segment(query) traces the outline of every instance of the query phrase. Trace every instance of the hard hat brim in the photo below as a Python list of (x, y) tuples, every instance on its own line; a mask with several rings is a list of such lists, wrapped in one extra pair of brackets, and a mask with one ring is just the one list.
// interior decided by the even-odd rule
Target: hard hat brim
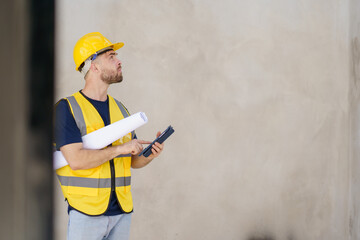
[(115, 51), (123, 47), (124, 45), (124, 43), (122, 42), (117, 43), (113, 44), (113, 50)]

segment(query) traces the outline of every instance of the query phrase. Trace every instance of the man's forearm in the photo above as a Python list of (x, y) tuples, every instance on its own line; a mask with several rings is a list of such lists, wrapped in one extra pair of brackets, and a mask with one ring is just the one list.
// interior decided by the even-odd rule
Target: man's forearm
[(91, 150), (82, 148), (82, 143), (76, 143), (72, 144), (66, 145), (60, 149), (62, 152), (65, 158), (68, 162), (71, 169), (75, 170), (86, 169), (94, 168), (112, 159), (121, 154), (121, 146), (114, 146), (108, 147), (104, 149), (98, 150)]
[[(153, 159), (159, 156), (163, 149), (164, 145), (164, 143), (162, 144), (155, 142), (152, 146), (152, 150), (151, 148), (152, 153), (150, 156), (146, 157), (145, 158), (143, 154), (142, 156), (134, 155), (132, 156), (132, 160), (131, 167), (134, 168), (141, 168), (145, 166), (150, 163)], [(157, 138), (160, 134), (160, 133), (159, 131), (157, 134)]]
[(60, 149), (68, 163), (71, 169), (76, 170), (93, 168), (99, 166), (104, 163), (118, 156), (118, 155), (127, 154), (138, 155), (142, 150), (142, 144), (149, 144), (150, 142), (142, 140), (134, 139), (121, 145), (108, 147), (104, 149), (98, 150), (94, 150), (84, 149), (82, 143), (75, 143), (62, 146)]
[(149, 156), (148, 158), (144, 157), (143, 155), (141, 156), (135, 155), (137, 156), (132, 156), (132, 158), (131, 167), (135, 169), (137, 168), (141, 168), (144, 167), (151, 162), (154, 158)]

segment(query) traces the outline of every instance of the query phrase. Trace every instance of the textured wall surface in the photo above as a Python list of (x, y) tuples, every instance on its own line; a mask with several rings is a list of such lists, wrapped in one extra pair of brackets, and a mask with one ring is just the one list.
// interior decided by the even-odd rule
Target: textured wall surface
[(350, 201), (349, 212), (350, 216), (349, 229), (349, 239), (354, 240), (360, 239), (360, 221), (359, 217), (360, 205), (360, 148), (360, 136), (359, 132), (360, 126), (360, 63), (360, 17), (359, 13), (360, 5), (360, 1), (356, 0), (352, 0), (350, 10), (350, 64), (350, 89), (349, 93), (350, 115), (350, 161), (351, 165), (350, 180)]
[[(159, 240), (178, 239), (240, 239), (317, 240), (358, 239), (359, 181), (358, 145), (360, 141), (356, 133), (360, 113), (358, 92), (360, 35), (359, 3), (354, 0), (278, 0), (242, 1), (230, 0), (218, 1), (190, 0), (126, 1), (65, 0), (57, 2), (57, 76), (57, 98), (65, 97), (82, 88), (84, 81), (74, 69), (72, 51), (77, 39), (88, 32), (99, 31), (112, 41), (123, 41), (126, 45), (117, 52), (123, 63), (124, 82), (110, 87), (110, 94), (124, 103), (132, 113), (144, 110), (150, 122), (136, 132), (139, 138), (153, 140), (156, 130), (164, 130), (170, 123), (177, 131), (166, 143), (166, 148), (162, 155), (145, 168), (133, 171), (133, 191), (135, 208), (131, 231), (131, 239), (155, 239)], [(59, 239), (64, 239), (67, 222), (66, 207), (57, 185), (56, 229)]]

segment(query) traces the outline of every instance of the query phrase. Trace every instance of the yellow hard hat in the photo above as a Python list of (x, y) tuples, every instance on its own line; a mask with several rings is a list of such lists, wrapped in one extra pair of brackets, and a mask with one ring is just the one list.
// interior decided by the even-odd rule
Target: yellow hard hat
[(98, 32), (94, 32), (92, 33), (88, 33), (78, 40), (74, 48), (73, 55), (76, 67), (75, 69), (78, 71), (81, 64), (91, 56), (98, 53), (102, 50), (106, 48), (111, 48), (115, 51), (119, 49), (124, 46), (123, 42), (116, 43), (114, 44), (112, 43), (100, 33)]

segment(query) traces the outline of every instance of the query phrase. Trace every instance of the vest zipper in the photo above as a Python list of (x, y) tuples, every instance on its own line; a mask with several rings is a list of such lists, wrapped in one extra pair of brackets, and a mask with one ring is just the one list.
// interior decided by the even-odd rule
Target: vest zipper
[(115, 174), (114, 165), (114, 161), (113, 159), (111, 160), (110, 161), (111, 177), (111, 191), (115, 191)]
[[(116, 198), (117, 202), (119, 206), (122, 211), (122, 212), (126, 213), (123, 209), (117, 196), (115, 186), (116, 188), (115, 183), (115, 172), (114, 163), (114, 159), (113, 159), (111, 160), (110, 161), (111, 178), (111, 195), (113, 191), (113, 193)], [(110, 196), (110, 200), (111, 202), (111, 198)], [(108, 206), (109, 208), (109, 205)]]

